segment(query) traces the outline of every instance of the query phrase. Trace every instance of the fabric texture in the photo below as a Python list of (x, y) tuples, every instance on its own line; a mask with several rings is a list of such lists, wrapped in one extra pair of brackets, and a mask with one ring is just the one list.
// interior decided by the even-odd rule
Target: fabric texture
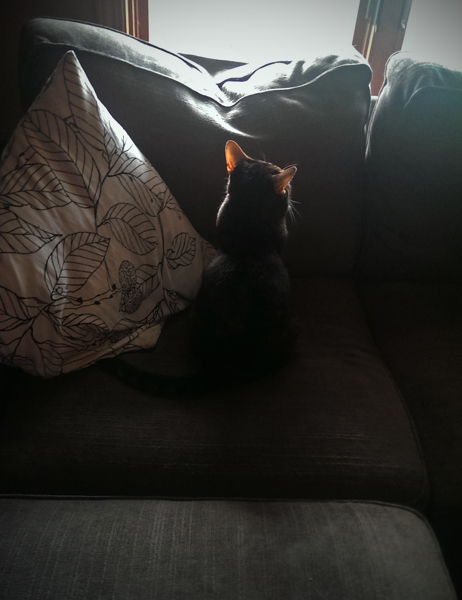
[(291, 192), (300, 216), (290, 228), (286, 262), (290, 272), (301, 276), (317, 274), (343, 275), (351, 271), (359, 250), (365, 143), (365, 127), (369, 112), (371, 71), (367, 63), (353, 48), (342, 55), (309, 56), (301, 60), (284, 59), (266, 64), (235, 64), (209, 60), (204, 63), (211, 72), (196, 62), (108, 29), (81, 23), (40, 18), (26, 25), (22, 35), (20, 84), (24, 105), (28, 106), (65, 51), (75, 50), (99, 97), (158, 171), (198, 232), (215, 246), (215, 218), (224, 195), (226, 170), (223, 160), (223, 148), (229, 139), (236, 140), (249, 156), (279, 165), (296, 164), (299, 170)]
[(402, 52), (392, 55), (387, 65), (385, 83), (380, 93), (369, 127), (366, 162), (368, 185), (366, 236), (359, 263), (361, 277), (385, 280), (462, 281), (462, 204), (461, 200), (462, 176), (462, 74), (439, 65), (420, 61), (418, 56)]
[[(411, 423), (397, 389), (371, 340), (354, 285), (346, 278), (317, 278), (293, 280), (294, 305), (299, 321), (299, 338), (293, 355), (285, 366), (261, 380), (193, 396), (169, 398), (141, 393), (122, 383), (117, 376), (102, 371), (98, 365), (51, 380), (28, 379), (6, 368), (0, 379), (2, 402), (0, 409), (0, 491), (11, 493), (103, 494), (212, 497), (377, 499), (424, 507), (427, 497), (425, 470)], [(126, 360), (134, 359), (141, 369), (158, 362), (167, 373), (187, 373), (190, 368), (187, 352), (186, 321), (181, 314), (168, 319), (155, 351), (133, 353)], [(182, 322), (171, 337), (168, 332), (178, 317)]]
[(193, 599), (299, 600), (303, 598), (321, 598), (328, 600), (456, 600), (436, 542), (426, 522), (414, 512), (397, 507), (370, 503), (324, 503), (144, 500), (0, 499), (0, 576), (3, 600), (34, 600), (45, 597), (51, 600), (91, 598), (95, 600), (166, 600)]
[(16, 130), (2, 157), (0, 165), (0, 348), (1, 360), (35, 375), (50, 377), (87, 366), (99, 358), (154, 345), (166, 317), (181, 310), (193, 300), (200, 284), (204, 265), (213, 250), (195, 231), (158, 174), (100, 102), (73, 51), (63, 57), (53, 75)]
[(462, 286), (458, 284), (432, 284), (401, 282), (365, 283), (361, 291), (361, 296), (374, 339), (399, 386), (418, 430), (429, 478), (430, 502), (426, 513), (442, 544), (447, 562), (458, 581), (458, 587), (462, 590), (462, 575), (460, 567), (462, 563), (462, 310)]

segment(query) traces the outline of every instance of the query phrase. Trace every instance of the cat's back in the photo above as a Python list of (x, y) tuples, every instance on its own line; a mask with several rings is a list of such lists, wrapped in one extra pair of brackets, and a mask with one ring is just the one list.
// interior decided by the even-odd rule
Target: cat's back
[(191, 332), (196, 351), (209, 363), (222, 367), (226, 366), (243, 377), (254, 377), (275, 367), (288, 352), (296, 336), (296, 326), (292, 306), (289, 278), (278, 253), (257, 257), (237, 258), (219, 252), (204, 275), (203, 283), (195, 302), (191, 316)]
[(267, 305), (272, 306), (284, 300), (290, 300), (290, 286), (289, 277), (280, 256), (277, 252), (261, 254), (244, 254), (235, 256), (222, 252), (218, 252), (204, 273), (201, 289), (195, 303), (199, 304), (204, 300), (208, 303), (217, 302), (228, 305), (230, 311), (233, 306), (235, 310), (245, 314), (250, 305), (256, 303), (262, 308)]

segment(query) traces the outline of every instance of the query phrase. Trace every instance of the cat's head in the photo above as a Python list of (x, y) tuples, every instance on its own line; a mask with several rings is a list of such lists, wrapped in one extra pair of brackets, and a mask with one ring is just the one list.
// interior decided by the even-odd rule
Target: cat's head
[(228, 141), (225, 148), (226, 163), (229, 175), (226, 197), (218, 212), (217, 223), (220, 247), (229, 251), (240, 252), (264, 252), (274, 250), (280, 251), (287, 236), (286, 215), (291, 206), (290, 195), (290, 183), (296, 171), (296, 167), (292, 166), (282, 169), (268, 162), (253, 159), (246, 155), (236, 142)]
[(235, 141), (228, 141), (225, 147), (226, 164), (229, 176), (228, 185), (228, 196), (244, 210), (249, 217), (255, 216), (256, 218), (281, 220), (285, 217), (290, 203), (290, 183), (296, 172), (296, 167), (292, 166), (282, 169), (268, 162), (253, 159), (245, 153)]

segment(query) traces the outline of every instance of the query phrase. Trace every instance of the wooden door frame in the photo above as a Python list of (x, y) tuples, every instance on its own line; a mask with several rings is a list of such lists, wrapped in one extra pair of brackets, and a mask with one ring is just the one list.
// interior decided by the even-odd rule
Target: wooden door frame
[(369, 62), (373, 71), (373, 77), (371, 85), (372, 94), (377, 95), (383, 83), (385, 66), (388, 59), (393, 53), (401, 50), (412, 4), (412, 0), (360, 0), (360, 3), (353, 41), (353, 45)]
[(148, 6), (149, 0), (96, 0), (96, 17), (98, 22), (102, 24), (117, 30), (122, 31), (145, 41), (149, 41), (149, 23)]
[(149, 0), (124, 0), (125, 10), (125, 31), (131, 35), (143, 40), (149, 41), (149, 19), (148, 6)]

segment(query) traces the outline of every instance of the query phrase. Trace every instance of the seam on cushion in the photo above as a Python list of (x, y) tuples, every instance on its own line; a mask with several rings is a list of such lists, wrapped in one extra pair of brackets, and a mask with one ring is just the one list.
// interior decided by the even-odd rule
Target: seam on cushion
[(325, 76), (335, 71), (346, 68), (365, 68), (369, 71), (369, 66), (360, 63), (356, 64), (350, 64), (338, 65), (322, 73), (310, 80), (299, 85), (287, 87), (275, 88), (271, 88), (254, 92), (243, 96), (235, 101), (231, 104), (223, 105), (228, 108), (237, 106), (241, 101), (252, 96), (256, 96), (268, 93), (289, 92), (293, 90), (298, 90), (308, 86), (309, 85), (316, 83)]
[[(281, 64), (288, 65), (293, 61), (287, 60), (273, 60), (257, 66), (250, 71), (245, 75), (241, 76), (229, 77), (216, 82), (216, 85), (221, 89), (224, 84), (231, 82), (246, 82), (254, 75), (259, 71), (273, 65), (277, 65)], [(251, 66), (251, 63), (244, 63), (243, 67), (244, 66)]]
[[(261, 70), (273, 65), (277, 65), (281, 64), (288, 65), (295, 62), (296, 63), (301, 61), (285, 60), (274, 60), (258, 65), (245, 75), (241, 76), (230, 77), (217, 82), (216, 83), (219, 88), (229, 82), (244, 82), (249, 80), (253, 76)], [(365, 66), (369, 72), (369, 66), (359, 61), (353, 64), (345, 62), (328, 68), (328, 69), (320, 73), (311, 79), (297, 86), (292, 86), (288, 88), (276, 88), (279, 89), (291, 89), (297, 87), (302, 87), (307, 84), (315, 81), (325, 75), (342, 67), (359, 67), (364, 68)], [(251, 63), (244, 63), (244, 66), (248, 65), (251, 66)]]
[[(417, 504), (429, 493), (429, 483), (427, 466), (422, 449), (415, 424), (406, 401), (381, 351), (375, 341), (367, 314), (364, 308), (360, 287), (356, 281), (355, 284), (357, 294), (367, 326), (370, 340), (374, 348), (376, 349), (379, 356), (391, 382), (407, 415), (413, 436), (417, 447), (420, 460), (423, 470), (422, 486), (419, 494), (410, 502)], [(426, 507), (428, 504), (428, 498), (425, 503)]]
[(0, 493), (0, 500), (35, 500), (48, 500), (73, 501), (77, 500), (111, 501), (125, 500), (130, 501), (155, 501), (190, 502), (219, 502), (256, 503), (267, 504), (271, 503), (278, 504), (290, 503), (299, 504), (356, 504), (373, 505), (405, 510), (421, 518), (430, 528), (431, 526), (425, 515), (418, 509), (408, 505), (399, 503), (379, 500), (330, 498), (322, 499), (308, 497), (304, 498), (235, 496), (186, 496), (164, 495), (113, 495), (90, 495), (86, 494), (78, 495), (11, 493)]

